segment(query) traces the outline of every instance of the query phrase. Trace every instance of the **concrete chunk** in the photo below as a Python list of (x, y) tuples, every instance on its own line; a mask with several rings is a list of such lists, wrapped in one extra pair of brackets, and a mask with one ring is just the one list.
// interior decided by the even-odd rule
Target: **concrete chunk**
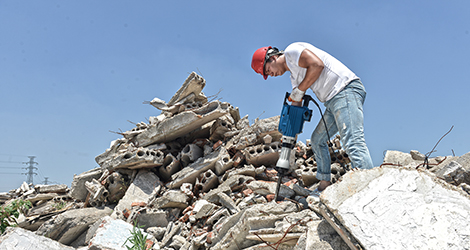
[(465, 182), (470, 183), (470, 172), (466, 171), (459, 163), (455, 161), (451, 161), (450, 163), (435, 172), (436, 176), (442, 179), (451, 184), (458, 185)]
[(172, 97), (168, 103), (168, 105), (172, 105), (178, 102), (191, 94), (194, 94), (195, 98), (196, 101), (200, 101), (204, 102), (208, 100), (207, 99), (201, 92), (202, 90), (205, 86), (205, 79), (194, 72), (191, 72), (191, 73), (187, 78), (183, 84), (173, 97)]
[(461, 249), (470, 248), (469, 228), (467, 223), (470, 219), (470, 198), (456, 187), (447, 184), (425, 171), (418, 171), (414, 169), (383, 167), (364, 171), (352, 171), (343, 176), (343, 181), (329, 187), (321, 194), (321, 200), (328, 208), (366, 249), (401, 249), (405, 248), (422, 249)]
[(35, 186), (36, 192), (41, 193), (64, 193), (68, 191), (68, 188), (66, 184), (60, 184), (58, 185), (37, 185)]
[(219, 150), (215, 151), (208, 155), (200, 158), (195, 162), (184, 168), (180, 171), (176, 173), (171, 177), (172, 181), (166, 185), (171, 189), (178, 188), (184, 183), (188, 183), (195, 184), (196, 178), (198, 178), (201, 174), (210, 169), (213, 170), (216, 162), (218, 160), (223, 156), (225, 156), (227, 153), (224, 147), (221, 147)]
[(158, 170), (159, 171), (159, 175), (162, 179), (163, 182), (169, 181), (172, 175), (179, 171), (181, 167), (180, 161), (177, 161), (175, 157), (171, 154), (167, 154), (164, 159), (163, 164)]
[(102, 164), (102, 167), (106, 169), (113, 170), (125, 168), (132, 169), (151, 168), (163, 165), (164, 155), (162, 151), (140, 147), (141, 148), (131, 148), (125, 151), (119, 152), (116, 156)]
[(25, 200), (29, 201), (33, 203), (37, 201), (45, 200), (49, 200), (54, 199), (52, 198), (59, 196), (55, 193), (41, 193), (43, 194), (39, 194), (26, 198)]
[(183, 165), (185, 167), (189, 164), (195, 161), (199, 158), (203, 156), (203, 150), (198, 146), (194, 144), (187, 144), (183, 149), (180, 154), (180, 158)]
[[(94, 237), (90, 241), (88, 249), (93, 250), (120, 250), (124, 250), (132, 247), (132, 243), (128, 241), (126, 243), (126, 239), (130, 237), (134, 226), (121, 220), (117, 220), (107, 216), (102, 219), (100, 224), (95, 232)], [(140, 230), (144, 235), (149, 235), (142, 230), (143, 229), (136, 228), (136, 230)]]
[[(227, 143), (227, 147), (236, 149), (241, 150), (249, 146), (255, 145), (256, 143), (261, 142), (266, 135), (270, 135), (272, 137), (272, 141), (278, 141), (283, 135), (278, 131), (278, 127), (280, 116), (273, 117), (261, 120), (256, 120), (252, 126), (246, 126), (235, 136)], [(244, 120), (243, 118), (240, 122)]]
[(133, 182), (127, 190), (123, 198), (119, 201), (118, 205), (114, 208), (114, 212), (112, 215), (113, 218), (123, 218), (123, 213), (125, 209), (130, 209), (133, 202), (144, 202), (148, 204), (151, 199), (156, 195), (155, 192), (156, 188), (161, 185), (158, 177), (153, 173), (149, 171), (145, 170), (140, 170), (135, 178)]
[(278, 159), (279, 158), (280, 144), (279, 142), (268, 144), (261, 144), (249, 147), (244, 150), (244, 154), (248, 163), (248, 164), (252, 164), (256, 166), (262, 166), (260, 165), (269, 166), (275, 166)]
[(59, 242), (63, 244), (69, 245), (70, 244), (85, 231), (87, 230), (90, 225), (101, 218), (111, 214), (112, 210), (106, 207), (103, 209), (92, 208), (88, 208), (73, 210), (69, 210), (59, 215), (53, 219), (46, 222), (37, 230), (36, 234), (46, 236)]
[(91, 170), (84, 172), (79, 175), (74, 175), (73, 180), (71, 185), (70, 194), (73, 198), (78, 200), (85, 201), (86, 198), (88, 193), (87, 189), (85, 187), (85, 182), (90, 181), (94, 179), (99, 179), (102, 174), (103, 170), (100, 168), (96, 168)]
[(0, 236), (0, 250), (28, 249), (41, 250), (72, 250), (76, 248), (66, 246), (56, 241), (46, 237), (37, 235), (30, 231), (17, 227), (8, 227), (5, 232), (5, 233)]
[(220, 159), (216, 161), (215, 166), (215, 170), (216, 174), (220, 176), (221, 175), (226, 171), (232, 167), (234, 163), (227, 151), (224, 151), (226, 152), (222, 155), (221, 155)]
[(150, 209), (148, 208), (144, 210), (139, 212), (136, 216), (136, 220), (139, 226), (140, 226), (145, 230), (149, 228), (150, 227), (166, 227), (168, 224), (168, 216), (166, 211), (155, 209)]
[(189, 196), (181, 191), (179, 190), (168, 190), (170, 191), (164, 193), (162, 197), (157, 198), (152, 204), (155, 208), (168, 208), (175, 207), (185, 209), (188, 205)]
[(170, 118), (164, 120), (160, 123), (156, 125), (152, 125), (147, 129), (133, 138), (134, 143), (144, 147), (151, 144), (168, 142), (180, 137), (184, 136), (193, 131), (199, 128), (205, 124), (218, 118), (228, 113), (231, 105), (227, 103), (222, 103), (218, 101), (212, 101), (214, 102), (207, 103), (201, 108), (180, 113)]
[[(253, 190), (253, 192), (263, 195), (274, 194), (276, 190), (276, 182), (257, 181), (253, 181), (249, 183), (248, 183), (247, 187)], [(283, 184), (281, 184), (279, 195), (285, 197), (290, 198), (295, 195), (295, 191), (288, 187)]]

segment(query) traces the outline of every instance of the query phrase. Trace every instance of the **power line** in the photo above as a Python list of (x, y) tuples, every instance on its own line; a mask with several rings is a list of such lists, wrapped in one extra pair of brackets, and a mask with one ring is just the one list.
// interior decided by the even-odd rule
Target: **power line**
[(2, 163), (17, 163), (21, 164), (23, 162), (18, 162), (14, 161), (16, 162), (10, 161), (0, 161)]
[(20, 157), (24, 158), (25, 157), (29, 157), (25, 155), (20, 155), (10, 154), (6, 154), (0, 153), (0, 155), (9, 156)]

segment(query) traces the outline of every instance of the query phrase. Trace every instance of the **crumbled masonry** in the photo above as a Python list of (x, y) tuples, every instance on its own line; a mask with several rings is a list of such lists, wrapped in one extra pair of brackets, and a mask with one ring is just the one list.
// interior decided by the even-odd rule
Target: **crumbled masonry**
[(226, 102), (208, 100), (202, 91), (207, 82), (193, 71), (168, 103), (156, 97), (148, 103), (162, 112), (148, 119), (110, 143), (110, 147), (95, 158), (99, 167), (74, 176), (71, 187), (64, 185), (31, 185), (24, 183), (17, 189), (0, 195), (0, 205), (5, 206), (18, 199), (30, 201), (34, 206), (18, 219), (18, 227), (9, 227), (0, 238), (0, 249), (26, 249), (30, 246), (40, 250), (85, 249), (127, 249), (134, 225), (147, 237), (147, 249), (183, 250), (224, 249), (286, 249), (293, 250), (316, 249), (470, 249), (470, 152), (460, 157), (450, 156), (429, 158), (425, 165), (425, 155), (413, 150), (409, 153), (387, 151), (382, 165), (369, 170), (351, 169), (351, 163), (338, 135), (331, 139), (330, 155), (332, 159), (331, 176), (333, 184), (324, 191), (319, 198), (311, 195), (320, 182), (316, 177), (317, 166), (309, 142), (297, 142), (291, 157), (291, 170), (282, 180), (280, 191), (281, 201), (273, 201), (277, 178), (275, 165), (279, 157), (281, 135), (278, 131), (279, 116), (255, 120), (251, 125), (247, 115), (240, 117), (239, 109)]

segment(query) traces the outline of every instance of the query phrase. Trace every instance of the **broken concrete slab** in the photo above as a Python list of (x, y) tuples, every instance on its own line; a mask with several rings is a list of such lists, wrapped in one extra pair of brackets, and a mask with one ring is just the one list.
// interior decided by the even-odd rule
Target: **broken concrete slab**
[(222, 176), (222, 180), (224, 180), (224, 181), (228, 179), (232, 176), (239, 175), (243, 175), (248, 176), (255, 177), (257, 173), (256, 172), (256, 168), (252, 165), (245, 165), (245, 166), (241, 168), (231, 169), (225, 172), (226, 173)]
[(168, 224), (168, 215), (166, 211), (161, 210), (157, 209), (152, 209), (148, 208), (144, 210), (139, 212), (136, 217), (136, 221), (140, 227), (145, 230), (151, 227), (166, 227)]
[(119, 152), (111, 159), (105, 162), (100, 166), (103, 168), (112, 171), (123, 168), (132, 169), (151, 168), (163, 165), (164, 153), (157, 149), (151, 149), (140, 147), (138, 148), (129, 148), (128, 150)]
[(133, 247), (132, 243), (128, 241), (126, 242), (127, 238), (131, 237), (134, 229), (141, 231), (144, 236), (149, 235), (139, 228), (134, 228), (134, 226), (121, 220), (114, 219), (106, 215), (100, 222), (88, 246), (90, 250), (99, 250), (103, 249), (112, 250), (124, 250)]
[(122, 150), (126, 150), (129, 148), (135, 148), (128, 143), (128, 139), (124, 138), (120, 138), (115, 140), (110, 143), (110, 147), (107, 149), (101, 154), (95, 157), (95, 161), (101, 166), (108, 161), (113, 159), (114, 158), (115, 154), (119, 153)]
[(168, 103), (168, 105), (173, 105), (178, 102), (182, 99), (190, 95), (190, 94), (194, 94), (195, 98), (195, 101), (199, 101), (204, 103), (207, 102), (207, 99), (201, 91), (204, 88), (206, 83), (204, 78), (193, 72), (192, 71), (183, 84), (173, 97), (172, 97)]
[(470, 183), (470, 172), (457, 162), (455, 161), (451, 161), (450, 163), (439, 169), (435, 172), (435, 173), (437, 177), (442, 179), (449, 183), (457, 186), (461, 184), (462, 183)]
[(253, 125), (245, 127), (236, 135), (227, 142), (227, 148), (234, 148), (238, 150), (246, 149), (246, 147), (254, 145), (263, 141), (263, 139), (266, 135), (270, 135), (272, 137), (272, 141), (279, 141), (282, 135), (278, 130), (278, 126), (280, 118), (280, 116), (273, 117), (260, 120), (257, 119)]
[(90, 195), (89, 203), (91, 206), (98, 207), (102, 205), (102, 203), (104, 203), (106, 198), (109, 194), (108, 190), (98, 181), (98, 180), (94, 179), (93, 180), (89, 182), (85, 182), (85, 186), (88, 191), (89, 191)]
[(320, 218), (307, 222), (307, 230), (302, 238), (302, 235), (297, 242), (297, 245), (292, 250), (301, 250), (316, 249), (321, 250), (350, 249), (347, 245), (330, 225), (324, 220), (323, 221)]
[(126, 209), (131, 209), (131, 204), (134, 202), (144, 202), (147, 204), (156, 196), (157, 188), (161, 186), (160, 180), (154, 173), (144, 169), (138, 172), (134, 180), (127, 190), (123, 198), (119, 201), (118, 205), (114, 209), (114, 211), (111, 217), (116, 218), (124, 218), (124, 213)]
[(342, 224), (360, 243), (366, 249), (401, 249), (405, 246), (409, 248), (430, 249), (470, 248), (470, 241), (468, 237), (470, 233), (467, 223), (470, 219), (470, 198), (463, 191), (438, 179), (427, 171), (420, 171), (413, 169), (389, 167), (381, 167), (368, 170), (352, 171), (343, 176), (342, 181), (327, 188), (321, 195), (321, 200), (334, 215), (340, 220)]
[(315, 166), (304, 166), (302, 165), (299, 169), (295, 170), (295, 174), (296, 172), (297, 176), (300, 176), (302, 181), (305, 186), (310, 186), (321, 181), (316, 178), (317, 167)]
[(233, 113), (229, 113), (231, 114), (227, 115), (217, 118), (213, 124), (212, 125), (210, 131), (210, 135), (209, 140), (213, 141), (224, 140), (225, 140), (226, 134), (231, 134), (227, 132), (233, 131), (236, 122), (235, 122), (231, 115)]
[(36, 192), (41, 193), (64, 193), (68, 191), (68, 188), (66, 184), (58, 184), (56, 185), (37, 185), (35, 186)]
[(231, 159), (229, 154), (227, 153), (226, 153), (218, 160), (216, 161), (215, 166), (215, 173), (220, 176), (221, 175), (224, 173), (234, 165), (234, 161)]
[(313, 220), (320, 220), (312, 211), (308, 210), (304, 210), (297, 213), (290, 213), (285, 215), (269, 216), (262, 216), (262, 218), (276, 218), (273, 226), (264, 227), (255, 229), (252, 225), (259, 217), (253, 217), (248, 219), (250, 222), (250, 230), (247, 239), (255, 240), (264, 242), (268, 242), (275, 245), (284, 244), (294, 246), (297, 242), (300, 237), (307, 231), (307, 223)]
[(0, 250), (28, 249), (41, 250), (71, 250), (75, 249), (75, 248), (64, 245), (56, 241), (46, 237), (37, 235), (33, 232), (17, 227), (8, 227), (5, 232), (5, 233), (0, 236)]
[(165, 234), (163, 238), (159, 244), (160, 247), (164, 247), (168, 244), (171, 243), (171, 238), (172, 240), (173, 236), (180, 234), (183, 227), (183, 226), (181, 223), (177, 222), (176, 223), (170, 222), (167, 227), (166, 233)]
[(198, 109), (187, 111), (185, 111), (163, 121), (157, 125), (150, 125), (149, 128), (144, 131), (133, 138), (133, 142), (138, 145), (144, 147), (153, 144), (171, 141), (179, 137), (184, 136), (193, 131), (199, 128), (205, 124), (214, 120), (228, 113), (231, 106), (229, 103), (222, 103), (218, 101), (212, 101), (214, 102), (207, 103), (202, 107)]
[[(277, 215), (301, 211), (293, 202), (282, 202), (279, 204), (272, 202), (271, 203), (259, 204), (251, 206), (227, 218), (219, 228), (214, 227), (215, 235), (211, 236), (211, 240), (213, 243), (209, 245), (210, 249), (237, 249), (249, 247), (260, 243), (256, 240), (249, 240), (245, 237), (250, 233), (251, 226), (253, 222), (251, 218), (260, 217), (260, 220), (257, 220), (258, 222), (265, 221), (264, 216), (266, 216), (268, 211), (268, 215)], [(281, 220), (286, 216), (275, 217)]]
[(94, 179), (99, 179), (103, 172), (104, 171), (100, 168), (95, 168), (82, 173), (78, 175), (74, 175), (69, 194), (75, 199), (83, 201), (87, 198), (88, 192), (85, 187), (85, 182), (90, 181)]
[(183, 192), (179, 190), (169, 190), (163, 194), (163, 196), (156, 198), (151, 204), (153, 207), (158, 209), (163, 208), (171, 208), (175, 207), (183, 209), (187, 207), (188, 206), (189, 196)]
[[(424, 160), (421, 160), (420, 153), (416, 151), (412, 150), (411, 153), (406, 153), (398, 151), (392, 150), (387, 150), (382, 164), (384, 166), (408, 167), (412, 167), (416, 168), (420, 167), (424, 168)], [(447, 164), (455, 158), (448, 156), (446, 157), (440, 157), (428, 158), (428, 164), (429, 164), (428, 168), (434, 167), (438, 165), (443, 166)]]
[(33, 203), (38, 201), (51, 200), (59, 195), (56, 193), (41, 193), (29, 197), (24, 200), (29, 201)]
[(86, 208), (73, 210), (69, 210), (59, 215), (43, 224), (36, 232), (36, 234), (46, 236), (51, 239), (55, 240), (63, 244), (68, 245), (70, 244), (85, 231), (87, 230), (90, 225), (101, 218), (111, 214), (113, 210), (106, 207), (102, 209), (92, 208)]
[(246, 158), (248, 164), (252, 164), (255, 166), (262, 166), (260, 165), (269, 166), (275, 166), (279, 157), (280, 149), (280, 142), (275, 142), (268, 145), (266, 144), (261, 144), (253, 146), (248, 147), (243, 151)]

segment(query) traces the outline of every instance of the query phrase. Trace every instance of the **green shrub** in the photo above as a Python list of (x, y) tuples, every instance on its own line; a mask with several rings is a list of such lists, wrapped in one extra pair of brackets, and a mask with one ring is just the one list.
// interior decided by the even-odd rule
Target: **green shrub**
[(59, 201), (55, 202), (52, 206), (57, 210), (60, 210), (66, 207), (67, 206), (67, 202), (63, 201)]
[(7, 227), (12, 226), (17, 226), (17, 220), (20, 214), (20, 213), (25, 214), (28, 209), (32, 207), (32, 205), (30, 201), (18, 200), (14, 200), (14, 201), (6, 206), (1, 208), (0, 213), (0, 223), (1, 221), (0, 230), (2, 234), (5, 231)]

